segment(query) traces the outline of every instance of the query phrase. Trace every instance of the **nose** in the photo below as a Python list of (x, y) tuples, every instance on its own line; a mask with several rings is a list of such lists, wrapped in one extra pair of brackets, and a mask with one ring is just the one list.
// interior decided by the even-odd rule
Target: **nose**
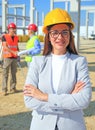
[(58, 36), (58, 39), (62, 39), (63, 37), (61, 31)]

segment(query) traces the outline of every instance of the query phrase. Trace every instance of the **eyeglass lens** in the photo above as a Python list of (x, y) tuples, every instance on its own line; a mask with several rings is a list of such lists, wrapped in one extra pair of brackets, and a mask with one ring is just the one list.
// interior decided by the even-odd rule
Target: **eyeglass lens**
[(49, 33), (52, 38), (57, 38), (59, 35), (60, 33), (62, 37), (67, 37), (69, 34), (69, 30), (61, 30), (63, 31), (53, 30), (55, 31), (50, 31)]

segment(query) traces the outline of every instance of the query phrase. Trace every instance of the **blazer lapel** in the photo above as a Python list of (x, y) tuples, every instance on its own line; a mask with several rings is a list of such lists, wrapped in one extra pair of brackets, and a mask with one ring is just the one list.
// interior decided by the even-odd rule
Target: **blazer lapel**
[[(45, 57), (44, 62), (42, 66), (43, 75), (43, 79), (46, 83), (47, 82), (48, 91), (52, 93), (54, 93), (53, 87), (52, 84), (52, 57), (53, 56), (49, 55)], [(45, 75), (45, 76), (44, 77), (44, 75)]]

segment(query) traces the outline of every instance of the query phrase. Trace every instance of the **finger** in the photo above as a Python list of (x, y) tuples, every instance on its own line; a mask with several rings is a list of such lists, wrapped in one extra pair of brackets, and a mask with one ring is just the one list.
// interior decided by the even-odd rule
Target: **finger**
[(78, 81), (77, 84), (85, 83), (83, 81)]
[(26, 90), (22, 92), (24, 93), (22, 94), (31, 94), (32, 95), (31, 91), (27, 90)]
[(74, 91), (78, 92), (83, 89), (84, 85), (83, 85), (79, 87)]
[(83, 82), (81, 82), (77, 84), (76, 83), (75, 88), (77, 88), (81, 86), (86, 84)]
[(24, 93), (24, 96), (31, 96), (32, 98), (32, 95), (28, 93)]

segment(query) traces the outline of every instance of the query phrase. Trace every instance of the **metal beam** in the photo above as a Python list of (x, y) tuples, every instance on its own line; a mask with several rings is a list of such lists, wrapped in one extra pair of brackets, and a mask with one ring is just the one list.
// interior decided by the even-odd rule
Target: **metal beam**
[(81, 6), (81, 10), (95, 10), (95, 6)]
[[(63, 2), (70, 1), (72, 0), (54, 0), (54, 2)], [(82, 0), (80, 1), (85, 1), (86, 2), (87, 1), (92, 2), (90, 1), (95, 1), (93, 0)]]
[[(25, 16), (12, 14), (7, 14), (7, 17), (12, 17), (13, 18), (14, 17), (22, 19), (25, 18), (26, 20), (30, 20), (30, 17), (26, 16), (28, 17)], [(1, 16), (0, 15), (0, 17), (1, 17)]]
[(89, 13), (95, 13), (95, 10), (88, 10)]
[(20, 4), (16, 5), (18, 4), (14, 5), (7, 4), (7, 7), (10, 8), (24, 8), (25, 6), (25, 4), (24, 4), (18, 5)]
[(54, 2), (65, 2), (70, 1), (72, 0), (54, 0)]
[[(19, 8), (23, 9), (22, 12), (23, 10), (22, 14), (23, 12), (23, 16), (26, 16), (26, 10), (25, 6), (26, 8), (25, 4), (18, 5), (20, 4), (13, 5), (7, 4), (7, 8), (14, 8), (15, 10), (13, 11), (15, 11), (15, 15), (18, 15), (16, 13), (17, 13), (16, 9)], [(25, 26), (25, 17), (22, 17), (23, 19), (23, 26)], [(15, 17), (15, 21), (14, 19), (15, 23), (17, 22), (16, 18), (18, 17)], [(20, 19), (21, 19), (21, 18), (20, 17)]]
[(90, 1), (95, 1), (93, 0), (82, 0), (80, 1), (85, 1), (86, 2), (87, 1), (92, 2)]

